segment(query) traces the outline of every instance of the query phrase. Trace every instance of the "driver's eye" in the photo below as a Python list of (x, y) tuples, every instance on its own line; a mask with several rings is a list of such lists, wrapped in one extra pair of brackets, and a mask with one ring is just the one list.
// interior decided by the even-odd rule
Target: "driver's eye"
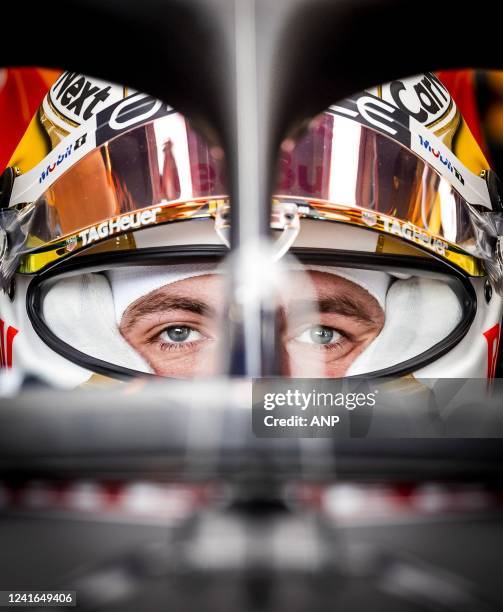
[(160, 335), (160, 338), (166, 342), (171, 343), (184, 343), (188, 341), (196, 341), (201, 339), (202, 335), (196, 330), (191, 327), (183, 325), (175, 325), (166, 328)]
[(340, 340), (343, 336), (335, 329), (327, 326), (319, 325), (315, 325), (303, 331), (296, 339), (300, 342), (322, 345), (332, 344)]

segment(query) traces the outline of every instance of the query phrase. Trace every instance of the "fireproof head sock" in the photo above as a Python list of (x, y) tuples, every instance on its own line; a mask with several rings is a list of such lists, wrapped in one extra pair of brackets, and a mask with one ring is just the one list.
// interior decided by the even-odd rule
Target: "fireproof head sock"
[(206, 264), (180, 264), (169, 266), (143, 266), (111, 269), (106, 273), (112, 290), (116, 321), (118, 326), (126, 309), (134, 302), (140, 298), (162, 287), (185, 279), (217, 273), (219, 268), (214, 264), (208, 263)]
[(354, 362), (345, 375), (361, 375), (391, 367), (418, 356), (445, 338), (460, 322), (462, 315), (462, 309), (458, 299), (451, 287), (441, 280), (416, 277), (396, 280), (388, 291), (386, 302), (386, 319), (382, 331)]
[[(186, 279), (210, 274), (223, 273), (222, 269), (211, 263), (205, 264), (186, 264), (158, 267), (146, 266), (110, 269), (107, 274), (112, 290), (117, 325), (119, 326), (123, 315), (129, 306), (140, 298), (162, 287)], [(306, 266), (293, 269), (305, 271), (316, 271), (336, 275), (353, 282), (363, 288), (374, 297), (384, 310), (386, 295), (392, 277), (385, 272), (343, 268), (328, 266)]]
[(43, 302), (43, 314), (47, 325), (55, 335), (66, 343), (84, 354), (112, 364), (142, 372), (152, 371), (143, 359), (120, 334), (116, 323), (111, 289), (107, 278), (100, 274), (89, 273), (70, 278), (64, 278), (55, 283), (48, 291)]

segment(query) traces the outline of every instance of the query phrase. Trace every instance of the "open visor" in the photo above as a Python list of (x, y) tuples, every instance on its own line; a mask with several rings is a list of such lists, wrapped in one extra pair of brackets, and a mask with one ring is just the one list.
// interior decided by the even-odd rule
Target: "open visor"
[[(464, 337), (473, 320), (476, 300), (469, 280), (461, 274), (447, 274), (439, 262), (414, 262), (412, 257), (405, 264), (403, 256), (387, 256), (385, 261), (370, 253), (354, 252), (353, 257), (331, 250), (296, 249), (278, 263), (271, 299), (271, 308), (277, 322), (277, 342), (280, 374), (287, 377), (334, 378), (355, 375), (395, 375), (412, 372), (447, 352)], [(227, 270), (224, 247), (207, 247), (204, 255), (187, 252), (182, 264), (179, 244), (164, 249), (162, 254), (139, 258), (140, 251), (125, 258), (119, 265), (112, 254), (88, 257), (85, 265), (77, 265), (78, 257), (35, 278), (30, 285), (27, 303), (31, 323), (44, 342), (66, 358), (88, 369), (108, 375), (123, 377), (140, 373), (179, 378), (218, 376), (226, 372), (224, 352), (228, 315), (225, 297)]]

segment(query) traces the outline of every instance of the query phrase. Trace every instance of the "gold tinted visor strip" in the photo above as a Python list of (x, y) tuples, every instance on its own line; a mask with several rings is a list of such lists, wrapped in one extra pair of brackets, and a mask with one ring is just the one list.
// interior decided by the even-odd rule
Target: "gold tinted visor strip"
[[(18, 269), (19, 273), (30, 274), (37, 273), (49, 265), (62, 260), (88, 247), (97, 245), (102, 242), (111, 238), (120, 238), (140, 229), (144, 229), (174, 222), (199, 219), (215, 218), (217, 209), (228, 202), (228, 198), (224, 196), (218, 198), (201, 198), (192, 200), (188, 202), (172, 202), (142, 209), (130, 213), (126, 213), (84, 228), (75, 233), (61, 237), (39, 248), (22, 256)], [(133, 239), (128, 242), (131, 248), (135, 248)]]
[[(465, 252), (458, 246), (436, 236), (408, 222), (400, 221), (388, 215), (314, 199), (305, 199), (279, 195), (274, 198), (275, 202), (289, 201), (297, 203), (300, 218), (322, 220), (346, 224), (372, 230), (397, 238), (401, 238), (429, 253), (433, 253), (451, 263), (471, 276), (477, 277), (486, 275), (483, 263), (477, 258)], [(110, 228), (110, 221), (118, 227), (118, 221), (131, 215), (123, 214), (101, 224), (91, 226), (71, 235), (62, 237), (22, 257), (18, 270), (20, 273), (31, 274), (38, 272), (48, 265), (64, 259), (90, 245), (84, 245), (84, 238), (91, 228), (97, 228), (104, 224)], [(229, 205), (229, 200), (225, 195), (220, 198), (210, 199), (201, 198), (190, 202), (162, 204), (139, 211), (134, 214), (149, 213), (152, 221), (144, 227), (151, 227), (186, 220), (216, 218), (217, 208)], [(99, 238), (91, 244), (96, 245), (112, 237), (130, 236), (132, 240), (126, 241), (126, 247), (135, 248), (130, 229)]]
[(487, 275), (481, 260), (468, 253), (461, 247), (407, 221), (400, 220), (395, 217), (378, 212), (342, 205), (313, 198), (297, 198), (290, 196), (276, 195), (275, 199), (279, 201), (297, 202), (300, 218), (307, 218), (342, 223), (376, 231), (388, 235), (400, 238), (428, 252), (436, 255), (459, 268), (471, 276), (478, 277)]

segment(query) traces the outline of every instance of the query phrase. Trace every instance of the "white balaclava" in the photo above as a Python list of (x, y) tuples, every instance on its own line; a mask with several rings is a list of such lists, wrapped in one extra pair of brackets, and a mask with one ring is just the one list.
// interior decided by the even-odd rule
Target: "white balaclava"
[[(111, 286), (117, 323), (119, 326), (124, 313), (130, 305), (138, 299), (164, 286), (189, 278), (223, 272), (215, 264), (185, 264), (159, 268), (148, 266), (112, 269), (106, 273)], [(298, 269), (302, 270), (317, 271), (333, 274), (354, 282), (370, 293), (384, 310), (386, 295), (391, 278), (389, 273), (324, 266), (307, 266)]]
[(455, 293), (447, 283), (439, 280), (414, 276), (406, 279), (397, 279), (389, 288), (386, 299), (385, 323), (381, 332), (351, 365), (345, 375), (367, 374), (396, 365), (421, 354), (445, 338), (460, 322), (462, 315), (462, 307)]

